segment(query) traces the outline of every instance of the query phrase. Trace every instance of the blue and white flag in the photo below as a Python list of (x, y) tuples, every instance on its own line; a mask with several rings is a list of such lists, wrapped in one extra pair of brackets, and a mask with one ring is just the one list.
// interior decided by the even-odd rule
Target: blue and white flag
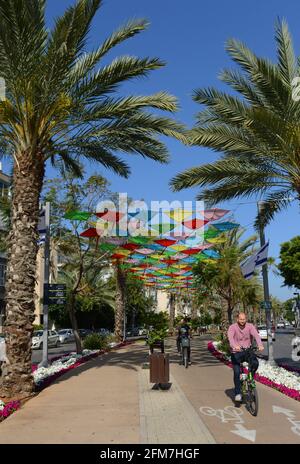
[(255, 253), (243, 263), (242, 262), (241, 269), (242, 273), (245, 279), (250, 279), (254, 274), (255, 268), (259, 267), (266, 263), (268, 258), (268, 253), (269, 241), (263, 246)]

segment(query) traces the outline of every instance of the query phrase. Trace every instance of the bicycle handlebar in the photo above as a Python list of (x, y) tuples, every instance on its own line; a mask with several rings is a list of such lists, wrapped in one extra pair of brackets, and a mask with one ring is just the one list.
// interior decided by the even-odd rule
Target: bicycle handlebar
[(241, 351), (258, 351), (258, 348), (256, 347), (251, 347), (245, 348), (241, 347)]

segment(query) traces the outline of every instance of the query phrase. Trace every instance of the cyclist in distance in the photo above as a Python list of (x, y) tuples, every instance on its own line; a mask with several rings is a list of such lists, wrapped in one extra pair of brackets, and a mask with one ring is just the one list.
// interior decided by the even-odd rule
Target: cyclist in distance
[[(192, 330), (189, 322), (189, 318), (188, 317), (184, 317), (177, 328), (177, 348), (179, 352), (180, 350), (180, 343), (181, 337), (187, 337), (191, 339), (192, 337)], [(190, 346), (188, 349), (188, 363), (191, 364), (190, 356), (191, 352)]]
[[(256, 341), (259, 351), (263, 351), (264, 349), (261, 339), (254, 325), (247, 322), (246, 314), (242, 312), (237, 315), (237, 322), (231, 325), (228, 330), (228, 338), (231, 350), (231, 358), (233, 366), (235, 391), (235, 401), (242, 402), (240, 374), (240, 363), (247, 361), (246, 357), (247, 357), (246, 353), (241, 350), (244, 348), (250, 348), (252, 344), (253, 338)], [(253, 375), (257, 370), (259, 365), (258, 360), (253, 352), (251, 355), (251, 368)]]

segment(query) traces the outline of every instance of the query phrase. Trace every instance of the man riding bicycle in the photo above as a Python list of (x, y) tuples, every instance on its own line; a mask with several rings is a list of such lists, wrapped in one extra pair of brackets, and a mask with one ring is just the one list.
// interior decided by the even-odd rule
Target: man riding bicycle
[[(237, 317), (237, 322), (229, 327), (228, 332), (228, 338), (231, 350), (231, 358), (233, 366), (235, 391), (235, 401), (240, 402), (242, 401), (241, 391), (240, 370), (240, 364), (248, 360), (249, 353), (241, 350), (251, 347), (253, 338), (254, 338), (257, 344), (259, 351), (263, 351), (264, 349), (261, 339), (254, 325), (248, 322), (245, 313), (239, 313)], [(257, 371), (259, 364), (257, 358), (253, 352), (250, 352), (251, 360), (250, 364), (253, 375)]]
[[(192, 330), (189, 323), (189, 319), (190, 318), (186, 317), (181, 320), (181, 321), (178, 327), (177, 328), (177, 347), (178, 353), (180, 350), (180, 346), (182, 336), (183, 337), (192, 338), (192, 333), (191, 335)], [(188, 348), (188, 363), (191, 364), (190, 358), (191, 350), (190, 345)]]

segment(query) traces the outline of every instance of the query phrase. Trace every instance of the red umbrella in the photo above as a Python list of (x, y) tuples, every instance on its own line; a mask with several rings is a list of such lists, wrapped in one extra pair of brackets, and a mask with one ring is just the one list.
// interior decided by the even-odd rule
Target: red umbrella
[(186, 227), (193, 230), (198, 229), (204, 226), (210, 221), (206, 220), (194, 218), (194, 219), (187, 221), (182, 221), (182, 224)]
[(124, 249), (133, 251), (137, 249), (138, 248), (140, 248), (140, 245), (131, 243), (128, 243), (122, 246), (123, 249), (124, 247)]
[(155, 240), (154, 242), (166, 248), (170, 246), (175, 244), (177, 241), (178, 240), (164, 239), (157, 239), (159, 240)]
[(182, 250), (182, 253), (189, 255), (196, 254), (201, 252), (201, 250), (196, 248), (190, 248), (192, 249)]
[(90, 228), (86, 230), (80, 234), (80, 236), (85, 237), (99, 237), (99, 233), (97, 232), (96, 228)]
[(113, 222), (119, 222), (125, 215), (125, 213), (118, 212), (112, 211), (103, 211), (105, 212), (96, 213), (96, 216), (104, 220), (104, 221)]

